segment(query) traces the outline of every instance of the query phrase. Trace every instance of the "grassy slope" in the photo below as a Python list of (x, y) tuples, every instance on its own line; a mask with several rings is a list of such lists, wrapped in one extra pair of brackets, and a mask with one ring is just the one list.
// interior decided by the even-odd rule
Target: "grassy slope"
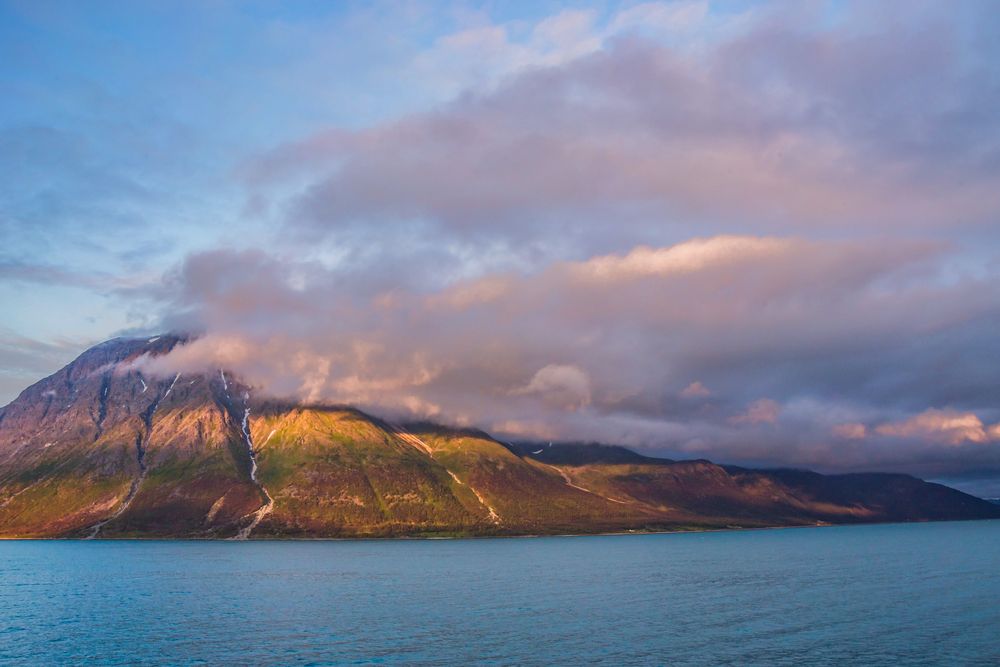
[(88, 442), (78, 448), (69, 443), (58, 449), (50, 449), (34, 459), (28, 467), (21, 468), (0, 481), (0, 535), (7, 537), (44, 537), (74, 534), (82, 528), (96, 523), (109, 514), (126, 494), (130, 486), (131, 476), (126, 472), (132, 455), (127, 446), (105, 443), (93, 444)]
[(266, 409), (252, 421), (252, 431), (258, 454), (259, 480), (275, 500), (274, 510), (259, 526), (257, 535), (314, 536), (359, 536), (463, 534), (485, 528), (481, 517), (471, 511), (445, 469), (379, 423), (355, 411), (319, 408), (297, 408), (289, 410)]
[(706, 461), (627, 464), (601, 463), (562, 467), (575, 483), (623, 501), (640, 503), (661, 513), (672, 523), (702, 527), (787, 525), (806, 524), (839, 516), (843, 519), (864, 518), (866, 512), (812, 501), (804, 501), (779, 484), (762, 477), (734, 479), (723, 467), (707, 462)]
[(455, 432), (429, 426), (415, 426), (410, 429), (432, 449), (434, 459), (454, 473), (468, 490), (475, 490), (500, 518), (496, 524), (498, 532), (513, 533), (549, 533), (606, 531), (637, 527), (659, 522), (659, 517), (645, 508), (616, 503), (598, 495), (569, 486), (558, 471), (538, 462), (519, 457), (504, 445), (484, 434), (475, 432)]

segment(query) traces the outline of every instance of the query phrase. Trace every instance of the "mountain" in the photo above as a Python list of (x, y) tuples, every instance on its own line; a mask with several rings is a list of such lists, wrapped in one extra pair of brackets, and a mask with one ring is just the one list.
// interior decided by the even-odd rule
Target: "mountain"
[(225, 371), (160, 378), (145, 375), (133, 362), (144, 355), (162, 355), (186, 339), (168, 334), (145, 339), (114, 339), (90, 349), (63, 369), (28, 388), (0, 412), (0, 537), (185, 537), (196, 538), (499, 535), (806, 525), (834, 523), (1000, 518), (1000, 507), (947, 487), (896, 474), (821, 475), (799, 470), (751, 470), (704, 461), (675, 461), (646, 457), (621, 447), (579, 444), (544, 445), (504, 443), (481, 431), (453, 429), (426, 423), (395, 425), (347, 407), (293, 404), (260, 397)]

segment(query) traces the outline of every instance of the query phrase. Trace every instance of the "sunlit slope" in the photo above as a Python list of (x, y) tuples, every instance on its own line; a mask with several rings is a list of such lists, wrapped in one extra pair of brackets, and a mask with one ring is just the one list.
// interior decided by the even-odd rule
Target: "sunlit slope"
[(568, 485), (558, 472), (523, 458), (484, 434), (429, 426), (394, 426), (354, 410), (309, 407), (291, 408), (263, 407), (251, 421), (258, 457), (260, 481), (274, 499), (274, 510), (260, 523), (256, 535), (318, 536), (494, 534), (610, 530), (641, 526), (656, 517), (642, 507), (627, 507)]
[(480, 513), (469, 510), (449, 473), (424, 452), (419, 451), (378, 421), (353, 410), (316, 407), (287, 407), (265, 406), (251, 418), (251, 433), (258, 452), (259, 480), (274, 500), (274, 510), (262, 521), (255, 534), (295, 536), (372, 536), (464, 533), (489, 529)]
[(249, 453), (240, 436), (236, 407), (230, 405), (219, 381), (212, 375), (179, 376), (155, 411), (145, 443), (142, 472), (136, 493), (125, 508), (100, 529), (101, 536), (143, 536), (176, 535), (200, 537), (232, 537), (262, 501), (259, 490), (249, 478)]
[(494, 522), (505, 530), (519, 533), (618, 530), (659, 523), (663, 517), (636, 504), (628, 505), (570, 485), (556, 468), (517, 455), (511, 449), (483, 433), (474, 431), (453, 431), (430, 425), (409, 427), (430, 449), (434, 458), (447, 468), (479, 503), (491, 511)]

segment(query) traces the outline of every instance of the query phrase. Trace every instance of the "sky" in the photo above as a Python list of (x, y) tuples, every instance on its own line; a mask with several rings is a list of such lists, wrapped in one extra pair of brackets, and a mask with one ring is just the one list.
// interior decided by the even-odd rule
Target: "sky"
[(837, 472), (890, 469), (942, 481), (981, 495), (1000, 496), (1000, 37), (1000, 12), (992, 2), (483, 2), (64, 2), (2, 0), (0, 15), (0, 405), (95, 343), (113, 336), (182, 331), (198, 334), (192, 343), (142, 365), (151, 374), (228, 367), (266, 394), (361, 407), (378, 415), (481, 427), (503, 438), (616, 442), (654, 455)]

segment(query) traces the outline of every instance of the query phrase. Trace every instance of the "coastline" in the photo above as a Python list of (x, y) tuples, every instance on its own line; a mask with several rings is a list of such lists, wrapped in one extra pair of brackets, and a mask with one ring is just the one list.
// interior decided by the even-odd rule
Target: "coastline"
[(637, 536), (772, 531), (777, 530), (877, 526), (985, 522), (1000, 521), (1000, 518), (969, 518), (961, 519), (840, 523), (826, 523), (744, 527), (734, 526), (715, 528), (704, 528), (668, 530), (636, 530), (570, 533), (544, 533), (438, 536), (432, 535), (365, 536), (329, 537), (251, 537), (247, 539), (240, 539), (217, 537), (180, 537), (162, 536), (148, 537), (132, 536), (91, 538), (62, 536), (58, 537), (22, 537), (0, 536), (0, 542), (26, 541), (105, 542), (152, 542), (156, 541), (177, 542), (261, 543), (294, 542), (350, 542), (447, 541), (589, 537)]

